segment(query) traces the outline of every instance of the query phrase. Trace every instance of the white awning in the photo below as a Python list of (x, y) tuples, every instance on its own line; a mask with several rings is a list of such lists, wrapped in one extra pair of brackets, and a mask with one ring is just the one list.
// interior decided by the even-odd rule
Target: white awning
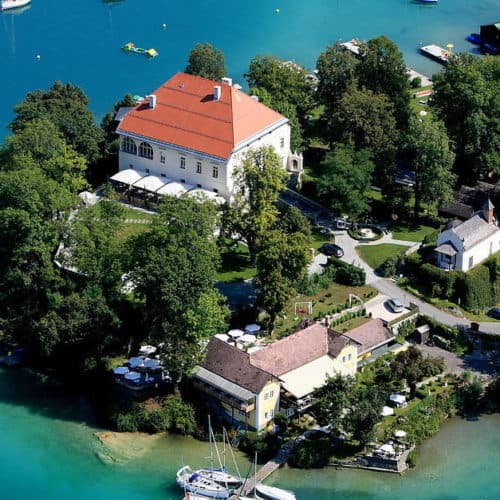
[(138, 181), (133, 184), (133, 187), (141, 189), (150, 192), (154, 193), (158, 191), (165, 183), (164, 179), (160, 177), (152, 175), (148, 175), (138, 180)]
[(179, 196), (185, 193), (194, 186), (178, 182), (171, 182), (166, 184), (158, 189), (155, 193), (162, 195)]
[(146, 173), (142, 171), (138, 170), (131, 169), (127, 169), (118, 172), (111, 177), (110, 180), (113, 181), (129, 185), (132, 185), (146, 175)]
[(215, 192), (200, 188), (196, 188), (189, 191), (189, 196), (201, 199), (207, 199), (213, 201), (218, 204), (225, 204), (225, 199), (221, 196)]
[(385, 416), (389, 416), (394, 415), (394, 409), (390, 407), (386, 406), (384, 406), (381, 412), (381, 415), (385, 417)]

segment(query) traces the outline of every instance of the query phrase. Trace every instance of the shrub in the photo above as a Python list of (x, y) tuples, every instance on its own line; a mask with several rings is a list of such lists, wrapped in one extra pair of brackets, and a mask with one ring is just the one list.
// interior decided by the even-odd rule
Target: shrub
[(422, 82), (421, 78), (417, 76), (418, 77), (413, 78), (410, 83), (412, 88), (416, 89), (417, 88), (421, 87), (422, 83)]
[[(366, 274), (364, 270), (360, 268), (335, 259), (336, 260), (331, 259), (324, 273), (331, 277), (330, 279), (340, 284), (351, 286), (361, 286), (365, 284), (366, 280)], [(347, 301), (344, 307), (349, 307), (349, 303)]]
[(410, 469), (411, 468), (415, 468), (417, 464), (418, 460), (418, 455), (416, 451), (417, 450), (412, 450), (408, 455), (407, 459), (407, 463)]
[(300, 468), (317, 468), (325, 466), (328, 463), (330, 455), (330, 443), (328, 438), (319, 438), (321, 439), (309, 440), (305, 440), (301, 441), (290, 458), (289, 461), (290, 465)]
[(492, 305), (492, 299), (489, 268), (485, 266), (479, 266), (467, 272), (465, 279), (465, 295), (464, 308), (472, 312), (478, 313), (486, 307)]
[(396, 273), (398, 265), (399, 260), (397, 256), (390, 256), (392, 257), (388, 257), (379, 267), (378, 270), (380, 274), (384, 277), (394, 276)]
[(263, 434), (258, 434), (255, 432), (246, 432), (240, 443), (240, 449), (251, 455), (257, 454), (259, 463), (263, 463), (266, 462), (273, 457), (280, 447), (280, 441), (277, 436), (269, 433)]

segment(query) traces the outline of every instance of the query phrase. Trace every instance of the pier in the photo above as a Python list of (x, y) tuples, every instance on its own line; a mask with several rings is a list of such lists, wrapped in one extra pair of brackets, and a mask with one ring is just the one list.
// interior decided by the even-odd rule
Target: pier
[(429, 57), (442, 64), (447, 64), (450, 53), (451, 52), (437, 45), (432, 44), (420, 47), (420, 51), (425, 55)]
[(238, 488), (230, 498), (230, 500), (238, 500), (239, 497), (250, 495), (254, 490), (257, 484), (263, 481), (279, 468), (283, 466), (287, 461), (295, 446), (295, 441), (288, 441), (281, 446), (277, 454), (257, 471), (256, 474), (246, 480), (240, 488)]

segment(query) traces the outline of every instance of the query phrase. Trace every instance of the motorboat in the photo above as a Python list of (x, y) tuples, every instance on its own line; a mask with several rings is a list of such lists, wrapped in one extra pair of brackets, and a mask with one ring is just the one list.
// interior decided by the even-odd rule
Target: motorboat
[(23, 7), (27, 5), (32, 1), (30, 0), (2, 0), (1, 2), (0, 9), (3, 10), (14, 9)]
[(225, 487), (208, 478), (208, 477), (197, 472), (193, 472), (191, 468), (188, 465), (184, 466), (177, 472), (176, 477), (177, 484), (185, 491), (204, 497), (220, 499), (227, 499), (230, 495), (230, 491)]
[(474, 44), (481, 44), (481, 38), (480, 34), (476, 33), (472, 33), (466, 37), (466, 40)]
[(417, 2), (422, 3), (438, 3), (438, 0), (416, 0)]
[(293, 492), (270, 486), (261, 483), (257, 483), (256, 488), (257, 493), (263, 498), (270, 500), (296, 500), (295, 494)]

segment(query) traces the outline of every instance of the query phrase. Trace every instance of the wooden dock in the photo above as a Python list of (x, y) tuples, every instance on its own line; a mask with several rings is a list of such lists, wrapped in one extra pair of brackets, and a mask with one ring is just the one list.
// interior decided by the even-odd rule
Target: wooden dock
[(284, 465), (287, 461), (295, 446), (295, 441), (289, 441), (281, 446), (277, 454), (257, 471), (255, 475), (247, 479), (241, 487), (236, 490), (229, 500), (237, 500), (240, 496), (247, 496), (254, 492), (256, 484), (263, 481), (279, 468)]
[(442, 64), (447, 64), (450, 53), (449, 51), (437, 45), (432, 44), (420, 47), (420, 51), (425, 55), (429, 57)]

